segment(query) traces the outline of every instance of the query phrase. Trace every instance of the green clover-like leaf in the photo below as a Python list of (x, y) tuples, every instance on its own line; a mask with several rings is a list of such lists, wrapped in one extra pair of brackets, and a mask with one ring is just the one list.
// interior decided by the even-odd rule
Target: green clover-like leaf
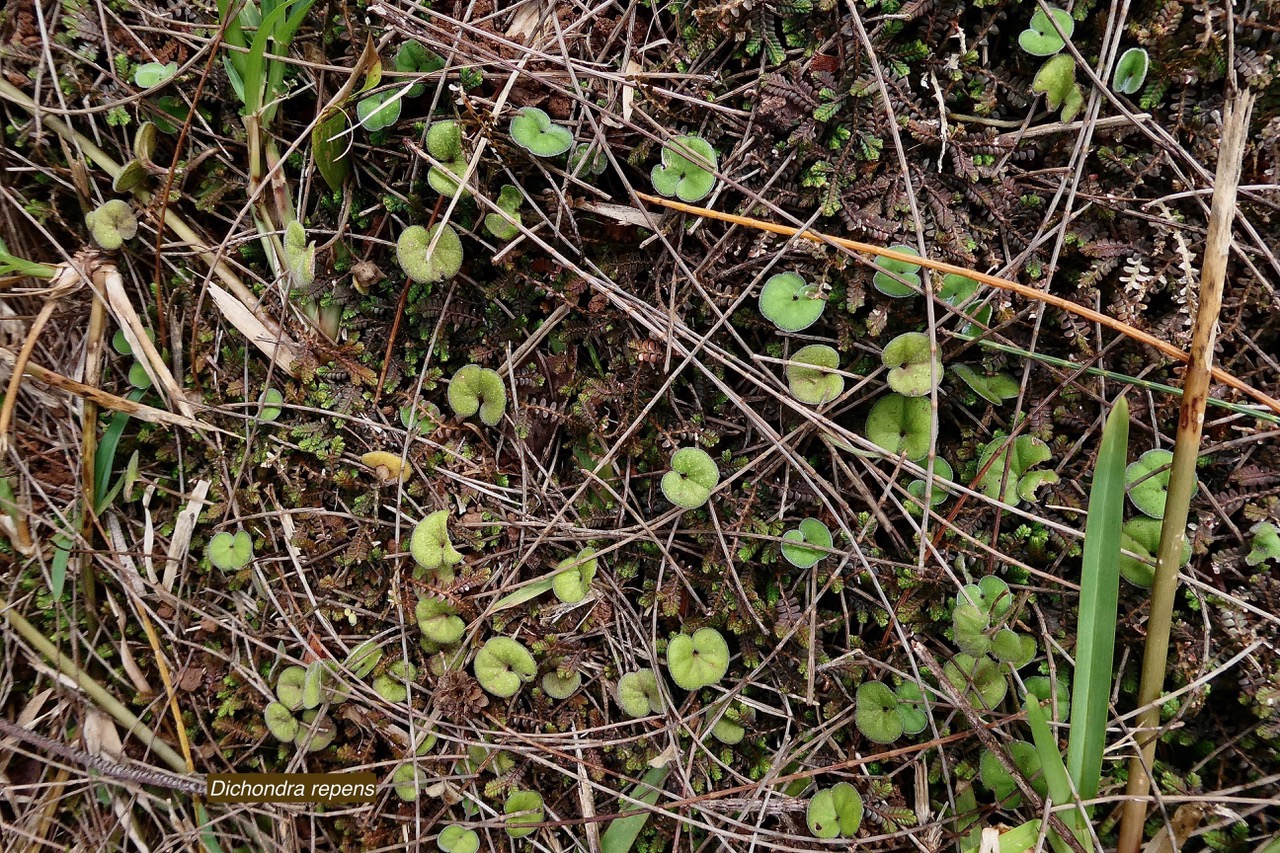
[(533, 679), (537, 672), (537, 665), (527, 648), (514, 639), (506, 637), (491, 637), (476, 654), (473, 667), (476, 678), (484, 690), (503, 699), (514, 696), (523, 684)]
[(496, 212), (490, 213), (485, 216), (484, 223), (487, 230), (496, 238), (502, 240), (511, 240), (520, 232), (522, 217), (519, 211), (523, 198), (518, 188), (513, 185), (504, 185), (500, 191), (499, 197), (495, 203), (498, 208), (515, 222), (510, 222), (503, 216)]
[(412, 226), (403, 232), (397, 242), (397, 261), (408, 277), (419, 283), (433, 283), (450, 279), (460, 271), (464, 256), (462, 244), (457, 232), (448, 224), (439, 223), (428, 229), (421, 226)]
[(652, 669), (645, 668), (622, 675), (617, 684), (617, 700), (620, 707), (629, 717), (638, 718), (662, 712), (664, 706), (661, 694), (658, 687), (656, 674)]
[(855, 835), (861, 824), (864, 808), (862, 797), (854, 786), (846, 782), (840, 782), (830, 788), (820, 790), (812, 796), (806, 810), (806, 823), (815, 837), (827, 839), (839, 837), (851, 838)]
[(500, 373), (471, 363), (458, 370), (451, 379), (448, 389), (448, 399), (453, 412), (460, 418), (470, 417), (478, 412), (482, 422), (491, 427), (499, 425), (505, 411), (507, 400), (506, 389)]
[(104, 250), (111, 251), (119, 249), (125, 240), (131, 239), (137, 234), (138, 222), (129, 203), (119, 199), (113, 199), (104, 203), (85, 216), (85, 223), (94, 241)]
[(705, 504), (719, 481), (720, 476), (718, 467), (709, 454), (697, 447), (685, 447), (676, 450), (671, 459), (671, 470), (663, 476), (660, 483), (663, 494), (671, 503), (686, 509), (695, 509)]
[(1267, 521), (1260, 521), (1251, 528), (1251, 551), (1245, 557), (1246, 564), (1252, 567), (1260, 565), (1269, 560), (1280, 562), (1280, 529), (1275, 525)]
[(480, 846), (480, 837), (474, 830), (455, 824), (447, 827), (437, 837), (436, 844), (443, 853), (478, 853)]
[(1112, 80), (1112, 87), (1116, 92), (1124, 94), (1136, 94), (1141, 88), (1147, 75), (1149, 66), (1149, 57), (1146, 49), (1139, 47), (1134, 47), (1126, 50), (1118, 60)]
[(897, 394), (889, 394), (877, 401), (868, 414), (865, 429), (866, 438), (894, 456), (901, 455), (915, 463), (928, 456), (933, 418), (931, 403), (928, 399), (921, 397), (907, 397)]
[[(420, 790), (425, 786), (430, 778), (426, 771), (411, 763), (400, 765), (393, 773), (390, 780), (398, 798), (405, 802), (415, 802), (418, 798)], [(455, 849), (467, 849), (465, 848), (451, 848)]]
[[(1005, 809), (1017, 808), (1021, 801), (1016, 782), (992, 752), (984, 750), (980, 758), (979, 767), (979, 776), (984, 786), (994, 794), (998, 803)], [(1023, 741), (1010, 741), (1005, 745), (1015, 765), (1041, 795), (1047, 794), (1047, 783), (1041, 772), (1041, 760), (1035, 746)]]
[(415, 608), (415, 618), (423, 635), (433, 642), (442, 646), (448, 646), (458, 641), (465, 632), (466, 626), (464, 620), (456, 614), (456, 609), (446, 600), (432, 596), (421, 598)]
[[(1158, 519), (1141, 516), (1125, 521), (1121, 533), (1121, 553), (1119, 567), (1120, 575), (1134, 585), (1144, 588), (1151, 588), (1154, 582), (1155, 560), (1159, 547), (1163, 522)], [(1191, 546), (1189, 539), (1184, 535), (1179, 568), (1186, 566), (1190, 562)], [(1131, 556), (1124, 551), (1132, 552), (1135, 556)]]
[(863, 736), (876, 743), (891, 744), (903, 735), (905, 728), (904, 721), (899, 712), (899, 700), (893, 689), (880, 681), (866, 681), (858, 686), (855, 697), (855, 724)]
[(223, 531), (211, 537), (206, 549), (206, 555), (212, 565), (224, 571), (230, 572), (242, 569), (252, 561), (254, 555), (251, 537), (246, 531), (241, 530), (234, 533)]
[(822, 297), (821, 288), (809, 284), (798, 274), (791, 271), (772, 275), (765, 283), (761, 291), (758, 304), (760, 313), (784, 332), (797, 332), (812, 326), (822, 315), (827, 301)]
[(300, 721), (298, 733), (294, 737), (294, 744), (301, 749), (305, 748), (307, 752), (318, 752), (328, 747), (335, 739), (337, 731), (336, 726), (327, 715), (320, 715), (318, 710), (303, 711)]
[(692, 691), (719, 682), (727, 672), (730, 655), (727, 643), (719, 631), (712, 628), (701, 628), (692, 635), (679, 634), (669, 642), (667, 651), (668, 667), (673, 681), (683, 689)]
[(658, 193), (667, 197), (675, 197), (687, 203), (698, 202), (710, 194), (716, 182), (715, 172), (718, 166), (717, 154), (709, 142), (696, 135), (681, 135), (673, 138), (663, 146), (660, 164), (655, 166), (651, 173), (652, 184)]
[(815, 344), (803, 347), (792, 356), (785, 369), (788, 385), (793, 396), (803, 404), (818, 405), (835, 400), (844, 390), (844, 379), (840, 374), (833, 372), (839, 366), (839, 353), (828, 345)]
[[(921, 289), (920, 265), (878, 255), (875, 264), (879, 271), (873, 276), (873, 286), (885, 295), (894, 298), (904, 298), (917, 295)], [(888, 248), (899, 253), (919, 257), (919, 251), (907, 245), (895, 245)], [(898, 280), (903, 279), (906, 283)]]
[(428, 172), (428, 182), (432, 189), (447, 198), (452, 198), (460, 194), (464, 199), (470, 195), (463, 182), (468, 165), (465, 160), (444, 162), (441, 166), (432, 166)]
[(288, 743), (293, 742), (299, 731), (300, 727), (298, 720), (294, 717), (290, 709), (279, 702), (273, 702), (268, 704), (264, 710), (264, 721), (270, 733), (280, 741)]
[(416, 563), (424, 569), (451, 574), (450, 568), (462, 560), (462, 555), (454, 548), (448, 534), (449, 510), (440, 510), (428, 515), (416, 525), (410, 540), (410, 551)]
[(279, 703), (292, 711), (302, 708), (303, 704), (303, 693), (307, 672), (306, 668), (294, 665), (284, 668), (277, 677), (276, 694)]
[(561, 561), (558, 565), (558, 572), (554, 575), (552, 588), (556, 598), (565, 603), (576, 603), (582, 601), (586, 596), (597, 570), (597, 561), (594, 548), (586, 547), (581, 550), (578, 555)]
[(284, 395), (277, 389), (268, 387), (259, 398), (260, 412), (257, 419), (266, 423), (272, 422), (279, 418), (283, 411)]
[[(1152, 449), (1142, 454), (1139, 459), (1126, 467), (1126, 480), (1129, 499), (1138, 510), (1150, 518), (1163, 519), (1171, 471), (1169, 467), (1174, 456), (1171, 451), (1160, 449)], [(1198, 482), (1193, 485), (1192, 496), (1198, 491)]]
[(928, 728), (928, 716), (923, 706), (923, 695), (919, 685), (914, 682), (906, 681), (895, 690), (898, 700), (897, 712), (903, 724), (903, 733), (909, 735), (918, 734)]
[(598, 148), (593, 149), (592, 143), (579, 143), (574, 148), (568, 159), (568, 168), (571, 173), (585, 177), (586, 175), (597, 176), (604, 172), (608, 164), (608, 160), (604, 151)]
[(1032, 92), (1045, 94), (1047, 105), (1051, 111), (1061, 108), (1061, 121), (1070, 122), (1083, 106), (1083, 91), (1075, 79), (1075, 61), (1069, 54), (1061, 54), (1051, 58), (1042, 66), (1033, 79)]
[[(935, 507), (945, 502), (949, 496), (947, 489), (954, 475), (951, 465), (943, 457), (939, 456), (934, 459), (933, 476), (933, 485), (930, 495), (930, 505)], [(907, 505), (909, 510), (917, 514), (924, 501), (926, 490), (926, 483), (924, 479), (915, 479), (910, 482), (907, 487), (908, 494), (915, 498), (917, 503)]]
[(138, 66), (134, 73), (134, 83), (142, 89), (149, 89), (162, 84), (172, 78), (178, 72), (178, 64), (174, 62), (165, 63), (149, 62)]
[(558, 156), (569, 150), (573, 143), (573, 135), (569, 129), (553, 122), (546, 112), (535, 107), (526, 106), (517, 111), (510, 124), (509, 131), (513, 140), (534, 155), (546, 158)]
[(815, 518), (805, 518), (799, 524), (798, 528), (786, 531), (782, 536), (781, 552), (785, 559), (796, 567), (804, 569), (810, 568), (826, 557), (833, 544), (832, 534), (825, 524)]
[(1019, 35), (1019, 44), (1022, 49), (1033, 56), (1046, 57), (1059, 53), (1065, 46), (1064, 36), (1067, 40), (1073, 35), (1075, 22), (1069, 13), (1064, 10), (1050, 6), (1049, 10), (1053, 20), (1058, 26), (1057, 30), (1043, 10), (1037, 9), (1030, 20), (1029, 27)]
[(940, 354), (932, 351), (929, 335), (909, 331), (896, 337), (886, 345), (882, 353), (882, 362), (888, 370), (887, 382), (894, 391), (908, 397), (920, 397), (930, 394), (941, 380), (944, 371)]
[(357, 116), (361, 125), (371, 132), (379, 131), (391, 126), (398, 121), (402, 108), (402, 89), (395, 89), (372, 94), (358, 101), (356, 107)]

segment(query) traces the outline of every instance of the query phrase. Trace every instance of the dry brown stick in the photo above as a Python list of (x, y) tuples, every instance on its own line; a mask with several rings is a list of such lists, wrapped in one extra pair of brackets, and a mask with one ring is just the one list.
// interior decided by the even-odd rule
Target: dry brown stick
[[(81, 583), (86, 615), (92, 628), (97, 628), (96, 591), (94, 560), (91, 544), (96, 521), (96, 508), (94, 500), (97, 489), (96, 478), (96, 462), (98, 442), (97, 430), (99, 406), (93, 399), (82, 400), (82, 455), (81, 464), (82, 502), (81, 535), (85, 543), (90, 545), (81, 556)], [(106, 307), (101, 299), (93, 298), (86, 337), (86, 351), (84, 373), (85, 384), (96, 387), (100, 384), (105, 346)]]
[(1183, 393), (1152, 593), (1142, 672), (1137, 701), (1140, 710), (1134, 726), (1140, 753), (1131, 759), (1123, 814), (1118, 839), (1118, 853), (1135, 853), (1142, 841), (1151, 768), (1160, 725), (1160, 696), (1163, 691), (1173, 609), (1191, 496), (1194, 488), (1217, 331), (1235, 215), (1237, 191), (1242, 166), (1253, 97), (1248, 91), (1225, 104), (1216, 178), (1204, 258), (1202, 262), (1199, 299)]
[[(955, 274), (1050, 305), (1111, 329), (1157, 350), (1168, 357), (1186, 363), (1190, 361), (1189, 354), (1175, 346), (1121, 321), (1063, 298), (1004, 278), (927, 258), (914, 256), (866, 243), (691, 205), (643, 193), (636, 193), (637, 197), (645, 201), (682, 212), (752, 228), (789, 237), (794, 236), (816, 243), (828, 243), (850, 250), (926, 267), (945, 274)], [(1280, 402), (1219, 368), (1211, 367), (1210, 374), (1213, 379), (1250, 397), (1280, 415)]]

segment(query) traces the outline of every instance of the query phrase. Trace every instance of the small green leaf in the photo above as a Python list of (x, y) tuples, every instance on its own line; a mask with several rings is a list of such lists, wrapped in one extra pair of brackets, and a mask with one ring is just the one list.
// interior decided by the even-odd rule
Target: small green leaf
[(511, 793), (504, 804), (504, 811), (507, 834), (512, 838), (520, 838), (530, 835), (536, 831), (536, 826), (525, 826), (540, 823), (544, 820), (543, 799), (539, 793), (526, 790), (519, 790)]
[(687, 203), (695, 203), (709, 195), (716, 183), (717, 155), (711, 144), (697, 135), (685, 135), (675, 137), (663, 145), (661, 163), (652, 169), (651, 178), (654, 188), (660, 195), (677, 198)]
[(491, 427), (500, 424), (507, 402), (506, 389), (500, 373), (471, 363), (458, 370), (451, 379), (448, 389), (448, 399), (451, 407), (457, 417), (466, 418), (479, 413), (481, 421)]
[(928, 456), (933, 416), (930, 400), (922, 397), (907, 397), (897, 394), (889, 394), (877, 401), (868, 414), (865, 429), (866, 438), (894, 456), (902, 455), (915, 463)]
[(421, 226), (412, 226), (403, 232), (397, 242), (397, 259), (401, 267), (412, 280), (422, 283), (434, 283), (452, 278), (460, 271), (464, 257), (462, 243), (456, 231), (446, 223), (439, 223), (428, 229)]
[(253, 558), (252, 540), (246, 531), (241, 530), (234, 533), (226, 531), (218, 533), (211, 538), (206, 549), (206, 555), (212, 565), (227, 572), (239, 570), (246, 566)]
[(462, 556), (453, 546), (448, 534), (449, 510), (440, 510), (428, 515), (416, 525), (411, 537), (410, 551), (417, 565), (429, 570), (449, 569), (462, 560)]
[(582, 679), (581, 673), (574, 671), (567, 676), (563, 676), (557, 671), (553, 670), (544, 674), (541, 682), (541, 686), (544, 692), (553, 699), (562, 700), (569, 697), (580, 687)]
[(420, 599), (415, 609), (415, 619), (422, 634), (433, 642), (442, 646), (451, 645), (459, 640), (465, 632), (466, 624), (456, 613), (456, 609), (446, 600), (433, 596), (427, 596)]
[(259, 400), (260, 412), (258, 419), (265, 423), (273, 422), (281, 416), (284, 399), (282, 392), (274, 388), (266, 388)]
[(827, 301), (822, 297), (821, 288), (809, 285), (798, 273), (785, 272), (771, 276), (762, 288), (758, 303), (760, 313), (783, 332), (797, 332), (812, 326), (822, 315)]
[(527, 648), (512, 638), (498, 636), (490, 638), (476, 654), (473, 665), (475, 675), (482, 688), (493, 695), (504, 698), (514, 696), (523, 684), (533, 679), (537, 672), (537, 665)]
[(922, 333), (909, 332), (899, 335), (886, 345), (882, 354), (882, 362), (888, 370), (888, 384), (896, 393), (909, 397), (920, 397), (930, 394), (941, 380), (944, 371), (940, 354), (933, 351), (929, 336)]
[[(393, 66), (397, 72), (408, 73), (429, 74), (445, 68), (445, 60), (437, 54), (431, 51), (415, 40), (410, 40), (402, 44), (393, 57)], [(406, 92), (405, 97), (412, 98), (420, 96), (425, 90), (425, 84), (416, 83)]]
[(671, 470), (664, 475), (660, 483), (663, 494), (671, 503), (686, 509), (695, 509), (705, 504), (718, 483), (720, 475), (716, 463), (705, 451), (695, 447), (683, 447), (674, 452), (671, 461)]
[[(1147, 451), (1136, 461), (1127, 466), (1126, 473), (1126, 481), (1129, 499), (1139, 511), (1151, 518), (1160, 519), (1164, 517), (1173, 456), (1171, 451), (1160, 449), (1153, 449)], [(1198, 483), (1193, 485), (1192, 496), (1198, 491)]]
[(667, 651), (668, 667), (673, 681), (685, 690), (695, 690), (719, 682), (727, 672), (730, 655), (727, 643), (721, 634), (713, 628), (702, 628), (691, 635), (679, 634), (669, 642)]
[(119, 199), (111, 199), (85, 216), (85, 222), (95, 242), (104, 250), (111, 251), (119, 249), (125, 241), (131, 239), (136, 235), (138, 225), (137, 220), (129, 203)]
[(1064, 37), (1069, 39), (1073, 34), (1075, 22), (1069, 13), (1064, 10), (1049, 6), (1053, 21), (1058, 24), (1057, 30), (1043, 10), (1037, 9), (1031, 19), (1028, 29), (1023, 31), (1019, 37), (1019, 44), (1025, 52), (1035, 56), (1051, 56), (1060, 52), (1065, 46)]
[(144, 89), (148, 89), (158, 86), (172, 78), (178, 72), (178, 65), (175, 61), (164, 64), (156, 62), (148, 62), (137, 67), (134, 73), (134, 81), (136, 85)]
[[(1121, 548), (1136, 555), (1120, 554), (1119, 569), (1121, 576), (1134, 585), (1144, 588), (1151, 588), (1154, 580), (1155, 566), (1163, 522), (1157, 519), (1139, 516), (1124, 523), (1121, 534)], [(1184, 536), (1180, 568), (1188, 565), (1191, 555), (1191, 544), (1189, 538)]]
[(443, 853), (478, 853), (480, 846), (480, 837), (475, 831), (459, 825), (450, 825), (441, 831), (435, 842)]
[(781, 547), (782, 554), (786, 560), (796, 567), (804, 569), (810, 568), (826, 557), (833, 544), (832, 534), (825, 524), (815, 518), (806, 518), (800, 522), (798, 528), (786, 531), (782, 537), (784, 541)]
[(855, 698), (855, 724), (863, 736), (876, 743), (889, 744), (897, 740), (903, 735), (905, 728), (902, 716), (898, 713), (899, 703), (897, 694), (887, 685), (878, 681), (866, 681), (858, 686)]
[(1132, 47), (1123, 53), (1117, 63), (1112, 82), (1112, 88), (1122, 94), (1135, 94), (1140, 90), (1146, 78), (1149, 66), (1149, 59), (1147, 51), (1140, 47)]
[(1007, 399), (1016, 397), (1020, 389), (1020, 385), (1009, 376), (999, 373), (989, 376), (981, 374), (970, 365), (962, 364), (953, 364), (952, 371), (976, 393), (984, 399), (996, 405), (1000, 405)]
[(1280, 532), (1274, 524), (1264, 521), (1260, 521), (1251, 528), (1251, 551), (1245, 558), (1246, 565), (1257, 566), (1269, 560), (1280, 562)]
[(662, 712), (664, 706), (657, 682), (657, 677), (652, 669), (646, 668), (625, 674), (619, 679), (617, 687), (617, 700), (620, 707), (629, 717), (638, 718)]
[(358, 101), (356, 110), (359, 123), (371, 132), (382, 130), (393, 125), (398, 121), (402, 108), (401, 99), (403, 93), (399, 90), (376, 93)]
[(1069, 54), (1061, 54), (1051, 58), (1042, 66), (1033, 79), (1032, 92), (1046, 94), (1046, 102), (1050, 110), (1061, 109), (1061, 121), (1070, 122), (1083, 106), (1083, 93), (1080, 86), (1075, 80), (1075, 61)]
[(573, 136), (569, 129), (554, 123), (545, 111), (534, 107), (522, 107), (512, 119), (508, 130), (514, 142), (537, 156), (549, 158), (565, 153), (573, 145)]
[(842, 393), (844, 388), (844, 377), (834, 371), (839, 366), (839, 353), (828, 345), (815, 344), (803, 347), (793, 355), (786, 366), (785, 371), (790, 391), (800, 402), (811, 405), (819, 405), (832, 401)]
[[(880, 270), (873, 276), (873, 286), (885, 295), (894, 298), (904, 298), (917, 295), (921, 290), (920, 265), (878, 255), (874, 265)], [(895, 245), (888, 248), (899, 253), (919, 257), (919, 251), (907, 245)], [(905, 280), (905, 284), (897, 278)]]
[(976, 657), (961, 653), (944, 665), (944, 673), (948, 682), (976, 708), (988, 710), (994, 709), (1004, 698), (1008, 689), (1007, 680), (995, 662), (986, 656)]
[(597, 562), (594, 549), (589, 546), (581, 550), (577, 556), (568, 558), (560, 562), (553, 581), (553, 590), (557, 598), (564, 603), (576, 603), (582, 601), (586, 596), (597, 570)]
[(341, 110), (335, 109), (324, 117), (314, 128), (311, 135), (311, 152), (317, 169), (325, 182), (331, 190), (340, 190), (351, 170), (348, 153), (350, 141), (345, 132), (349, 126), (346, 114)]

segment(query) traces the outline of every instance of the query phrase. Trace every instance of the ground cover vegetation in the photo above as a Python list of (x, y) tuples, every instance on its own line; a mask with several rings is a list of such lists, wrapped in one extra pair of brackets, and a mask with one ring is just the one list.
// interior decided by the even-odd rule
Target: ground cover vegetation
[[(16, 0), (0, 10), (0, 354), (0, 570), (5, 652), (0, 688), (4, 845), (359, 850), (819, 850), (854, 840), (872, 850), (1126, 850), (1163, 832), (1180, 850), (1274, 851), (1280, 766), (1280, 403), (1280, 194), (1280, 6), (1274, 0), (1048, 4), (1026, 0), (702, 0), (606, 3), (229, 0), (187, 4)], [(202, 773), (374, 770), (381, 785), (371, 807), (205, 805)], [(1176, 459), (1185, 369), (1222, 204), (1232, 231), (1211, 382), (1190, 481)], [(1123, 818), (1119, 797), (1134, 780), (1143, 642), (1171, 624), (1143, 811)], [(1215, 190), (1229, 97), (1252, 91), (1234, 206)], [(1170, 618), (1149, 605), (1169, 572), (1178, 573)], [(877, 258), (796, 229), (892, 249)]]

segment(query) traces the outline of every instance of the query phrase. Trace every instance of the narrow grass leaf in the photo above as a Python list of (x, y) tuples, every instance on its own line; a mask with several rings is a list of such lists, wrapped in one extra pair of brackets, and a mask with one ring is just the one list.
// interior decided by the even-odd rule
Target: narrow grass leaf
[(519, 605), (532, 599), (552, 589), (555, 573), (529, 583), (506, 596), (494, 603), (488, 612), (493, 613)]
[(1116, 402), (1106, 422), (1090, 492), (1086, 524), (1077, 632), (1076, 663), (1072, 694), (1073, 719), (1069, 734), (1067, 768), (1082, 799), (1091, 799), (1097, 795), (1106, 734), (1112, 678), (1117, 611), (1129, 417), (1128, 401), (1122, 397)]
[[(1029, 693), (1025, 700), (1026, 717), (1033, 734), (1033, 741), (1042, 764), (1042, 770), (1052, 804), (1059, 805), (1074, 801), (1066, 767), (1058, 750), (1057, 741), (1049, 727), (1037, 697)], [(1077, 837), (1086, 848), (1085, 839), (1088, 835), (1083, 825), (1087, 819), (1077, 810), (1067, 819), (1068, 825), (1075, 827)], [(1049, 839), (1056, 852), (1069, 849), (1055, 831), (1049, 830)]]
[[(650, 816), (648, 810), (641, 813), (613, 819), (602, 835), (600, 841), (602, 853), (629, 853)], [(670, 766), (649, 769), (640, 783), (631, 790), (631, 797), (650, 806), (655, 805), (661, 793), (661, 786), (670, 771)]]

